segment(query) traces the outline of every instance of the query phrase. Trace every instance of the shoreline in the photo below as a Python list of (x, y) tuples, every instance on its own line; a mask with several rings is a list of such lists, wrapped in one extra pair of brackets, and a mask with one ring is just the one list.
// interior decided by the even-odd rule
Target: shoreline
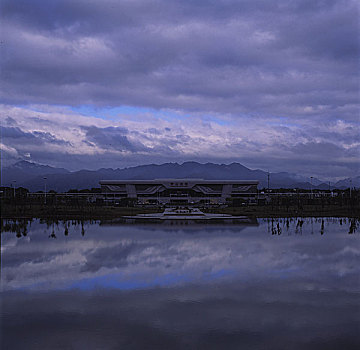
[[(69, 220), (75, 219), (96, 220), (119, 218), (123, 216), (133, 216), (139, 214), (146, 214), (162, 212), (163, 208), (120, 207), (114, 207), (110, 206), (104, 207), (80, 207), (76, 206), (72, 207), (68, 206), (35, 206), (11, 205), (1, 209), (1, 219), (46, 219)], [(327, 206), (309, 205), (300, 207), (294, 206), (255, 206), (237, 207), (215, 208), (201, 208), (205, 212), (210, 213), (227, 214), (235, 216), (245, 216), (257, 218), (275, 218), (298, 217), (350, 217), (360, 219), (360, 207), (328, 205)]]

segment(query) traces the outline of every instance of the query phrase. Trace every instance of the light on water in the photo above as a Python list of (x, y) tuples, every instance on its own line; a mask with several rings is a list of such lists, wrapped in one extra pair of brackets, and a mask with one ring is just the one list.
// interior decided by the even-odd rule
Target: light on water
[[(130, 225), (121, 222), (41, 221), (3, 221), (1, 240), (1, 265), (2, 309), (1, 315), (2, 347), (6, 349), (63, 349), (69, 348), (104, 349), (132, 348), (165, 349), (179, 348), (266, 349), (356, 349), (359, 344), (359, 255), (358, 220), (344, 218), (286, 218), (282, 219), (257, 219), (246, 224), (236, 223), (231, 225), (182, 222)], [(21, 328), (21, 337), (16, 336)]]

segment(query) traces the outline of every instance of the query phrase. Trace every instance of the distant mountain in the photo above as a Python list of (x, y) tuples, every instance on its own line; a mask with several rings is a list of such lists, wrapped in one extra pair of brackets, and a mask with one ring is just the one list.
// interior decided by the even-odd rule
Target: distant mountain
[[(22, 161), (8, 167), (2, 169), (2, 185), (7, 186), (11, 186), (12, 181), (16, 179), (16, 187), (22, 186), (32, 191), (44, 190), (44, 177), (46, 176), (47, 189), (52, 189), (58, 192), (66, 191), (70, 189), (82, 189), (86, 188), (99, 187), (99, 180), (123, 180), (127, 179), (134, 180), (141, 180), (163, 178), (198, 178), (212, 180), (220, 179), (227, 180), (259, 180), (259, 188), (267, 188), (268, 173), (258, 169), (252, 170), (238, 163), (227, 164), (219, 164), (209, 163), (203, 164), (195, 162), (186, 162), (182, 164), (174, 163), (167, 163), (159, 165), (152, 164), (120, 169), (103, 168), (96, 171), (84, 170), (72, 172), (62, 168), (55, 168), (48, 166)], [(327, 189), (329, 185), (316, 178), (308, 178), (294, 174), (283, 172), (270, 174), (270, 188), (299, 188), (308, 189), (312, 188)], [(350, 179), (346, 179), (335, 183), (336, 187), (344, 186), (349, 187), (346, 183)], [(360, 176), (352, 180), (352, 186), (360, 187)]]
[(334, 186), (337, 188), (343, 189), (345, 188), (354, 187), (359, 188), (360, 186), (360, 176), (356, 176), (358, 177), (351, 178), (347, 178), (336, 182)]
[[(315, 183), (307, 182), (297, 182), (299, 183), (294, 183), (287, 188), (296, 188), (308, 190), (314, 189), (321, 190), (328, 190), (329, 188), (329, 183), (321, 182), (317, 185), (313, 184)], [(334, 189), (335, 187), (332, 185), (330, 185), (330, 189)]]
[(41, 165), (36, 163), (25, 161), (20, 161), (8, 167), (2, 169), (1, 174), (1, 185), (9, 186), (16, 181), (16, 186), (22, 186), (22, 184), (30, 180), (40, 176), (42, 177), (46, 176), (50, 174), (67, 174), (70, 172), (63, 168), (56, 168), (46, 165)]

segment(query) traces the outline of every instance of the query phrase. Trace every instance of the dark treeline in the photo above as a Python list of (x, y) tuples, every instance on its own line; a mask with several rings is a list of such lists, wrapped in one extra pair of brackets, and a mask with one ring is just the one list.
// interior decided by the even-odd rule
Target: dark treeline
[[(64, 194), (58, 194), (54, 191), (50, 191), (46, 193), (40, 192), (34, 194), (23, 188), (11, 189), (7, 188), (2, 192), (1, 201), (1, 218), (13, 218), (20, 217), (35, 218), (68, 219), (72, 218), (81, 219), (94, 219), (104, 217), (111, 217), (119, 215), (119, 208), (112, 208), (112, 205), (104, 201), (100, 192), (97, 188), (89, 190), (71, 190)], [(123, 203), (123, 207), (121, 208), (120, 215), (131, 215), (143, 211), (142, 209), (134, 208), (133, 203)], [(155, 211), (152, 208), (150, 212)]]
[[(237, 215), (242, 213), (250, 215), (253, 213), (259, 217), (276, 216), (274, 217), (319, 216), (339, 216), (360, 217), (360, 190), (349, 190), (325, 191), (301, 192), (296, 190), (285, 192), (273, 192), (269, 194), (266, 193), (261, 195), (256, 205), (249, 205), (240, 199), (233, 200), (228, 207), (220, 210), (222, 212)], [(208, 211), (214, 211), (212, 208)]]
[[(106, 217), (118, 217), (124, 215), (132, 215), (137, 213), (163, 211), (163, 206), (137, 206), (133, 199), (124, 198), (115, 202), (110, 200), (102, 195), (98, 188), (87, 190), (72, 190), (65, 194), (57, 194), (53, 191), (36, 194), (29, 194), (28, 190), (23, 188), (11, 189), (2, 187), (1, 206), (1, 218), (29, 217), (67, 219), (71, 218), (98, 219)], [(220, 212), (239, 215), (241, 214), (259, 217), (302, 216), (347, 216), (360, 217), (360, 190), (348, 190), (300, 192), (297, 190), (266, 193), (260, 192), (256, 203), (251, 204), (239, 198), (234, 198), (227, 203), (227, 207), (205, 206), (201, 209), (210, 212)]]

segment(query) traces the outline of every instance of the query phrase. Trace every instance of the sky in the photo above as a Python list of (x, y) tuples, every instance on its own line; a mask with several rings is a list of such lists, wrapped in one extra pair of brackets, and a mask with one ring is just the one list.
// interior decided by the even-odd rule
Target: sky
[(356, 0), (272, 0), (221, 0), (211, 1), (133, 0), (129, 1), (109, 0), (3, 0), (1, 4), (1, 150), (2, 166), (25, 160), (73, 170), (107, 167), (117, 168), (154, 163), (194, 161), (221, 163), (239, 162), (252, 169), (261, 169), (272, 172), (285, 171), (332, 180), (359, 175), (360, 143), (359, 92), (359, 6)]

